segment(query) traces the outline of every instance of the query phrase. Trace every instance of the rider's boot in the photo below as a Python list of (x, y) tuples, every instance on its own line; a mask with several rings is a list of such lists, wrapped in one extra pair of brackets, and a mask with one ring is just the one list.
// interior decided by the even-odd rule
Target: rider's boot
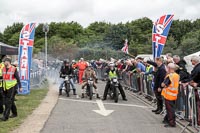
[(59, 89), (59, 95), (62, 95), (62, 89)]
[(82, 93), (82, 97), (80, 98), (84, 98), (84, 93)]
[(76, 89), (73, 89), (73, 95), (78, 95), (76, 93)]
[(98, 92), (96, 95), (96, 98), (100, 99)]

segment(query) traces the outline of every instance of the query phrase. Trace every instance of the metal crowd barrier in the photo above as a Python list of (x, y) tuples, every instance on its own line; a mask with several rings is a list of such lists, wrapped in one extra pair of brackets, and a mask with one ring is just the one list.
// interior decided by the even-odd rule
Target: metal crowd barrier
[[(178, 119), (187, 121), (188, 123), (184, 129), (183, 132), (186, 128), (186, 127), (190, 125), (199, 130), (200, 120), (200, 100), (198, 90), (200, 88), (194, 88), (190, 86), (185, 86), (185, 87), (181, 84), (180, 83), (178, 96), (176, 102), (176, 115)], [(147, 96), (152, 98), (153, 101), (154, 95), (152, 87), (152, 79), (153, 79), (152, 75), (146, 75), (135, 73), (131, 74), (127, 72), (123, 72), (121, 73), (122, 79), (122, 84), (126, 89), (126, 87), (133, 91), (134, 92), (138, 92), (138, 94), (142, 95), (146, 97), (148, 97)]]
[(154, 94), (152, 88), (152, 75), (144, 75), (136, 73), (131, 74), (127, 72), (123, 72), (121, 73), (122, 75), (122, 82), (123, 86), (127, 87), (134, 92), (139, 92), (139, 93), (144, 95), (147, 96), (154, 97)]
[(45, 71), (41, 70), (37, 70), (39, 71), (31, 72), (30, 75), (30, 84), (31, 90), (33, 88), (40, 87), (43, 82), (45, 79)]
[(102, 80), (106, 79), (105, 78), (106, 69), (104, 68), (98, 68), (96, 69), (95, 70), (96, 74), (98, 79)]

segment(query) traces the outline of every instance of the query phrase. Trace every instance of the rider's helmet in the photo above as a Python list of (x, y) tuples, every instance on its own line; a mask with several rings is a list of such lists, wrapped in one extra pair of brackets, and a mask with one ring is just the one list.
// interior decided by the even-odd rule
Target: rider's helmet
[(72, 60), (72, 63), (76, 63), (76, 61), (74, 60)]
[(87, 67), (89, 71), (90, 70), (92, 69), (92, 65), (89, 63)]
[(114, 62), (110, 62), (109, 65), (111, 70), (114, 70), (115, 65)]
[(92, 67), (92, 66), (89, 62), (88, 67)]
[(110, 62), (109, 65), (110, 67), (114, 67), (115, 66), (114, 62)]
[(63, 62), (65, 65), (70, 63), (68, 59), (65, 59), (67, 60), (63, 60), (65, 61)]
[(80, 58), (80, 61), (84, 61), (84, 58)]

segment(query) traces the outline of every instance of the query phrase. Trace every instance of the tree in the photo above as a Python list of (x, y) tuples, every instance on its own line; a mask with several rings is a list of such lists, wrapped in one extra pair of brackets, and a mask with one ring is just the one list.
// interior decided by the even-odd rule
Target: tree
[(186, 55), (194, 53), (199, 51), (200, 47), (200, 30), (196, 31), (194, 31), (190, 32), (183, 37), (182, 41), (181, 45), (182, 44), (180, 48), (181, 48), (182, 52), (182, 55)]
[(3, 42), (3, 35), (0, 31), (0, 42)]
[[(7, 26), (4, 31), (3, 34), (3, 42), (14, 46), (17, 44), (18, 44), (19, 37), (21, 30), (23, 27), (23, 23), (15, 23), (11, 26)], [(18, 33), (18, 38), (16, 37), (17, 35)]]
[(167, 41), (165, 45), (163, 53), (170, 53), (175, 54), (174, 51), (175, 53), (175, 48), (176, 50), (178, 46), (178, 42), (176, 41), (175, 40), (172, 36), (169, 36), (167, 39)]
[[(83, 48), (87, 50), (81, 52), (85, 54), (88, 53), (94, 55), (92, 51), (99, 50), (99, 55), (105, 55), (105, 50), (110, 49), (117, 52), (123, 47), (125, 39), (128, 39), (129, 51), (132, 55), (143, 54), (152, 54), (152, 20), (146, 17), (125, 23), (114, 24), (103, 22), (98, 22), (98, 21), (91, 23), (88, 27), (84, 28), (78, 23), (73, 21), (71, 22), (53, 22), (49, 23), (48, 42), (48, 51), (54, 53), (58, 55), (62, 53), (62, 54), (67, 55), (66, 51), (70, 53), (68, 50)], [(186, 55), (199, 50), (200, 41), (199, 37), (200, 33), (200, 18), (193, 21), (189, 20), (174, 20), (171, 26), (166, 44), (163, 53), (170, 52), (176, 54), (180, 54), (180, 56)], [(14, 46), (18, 46), (19, 36), (20, 32), (23, 26), (23, 23), (15, 23), (6, 28), (3, 33), (0, 33), (0, 41)], [(40, 51), (44, 51), (44, 40), (43, 23), (40, 23), (36, 28), (35, 35), (34, 54)], [(88, 55), (88, 59), (93, 56)]]
[(12, 35), (12, 37), (8, 40), (8, 44), (14, 46), (19, 46), (19, 37), (20, 33), (16, 32), (16, 33)]
[(178, 20), (174, 20), (172, 23), (169, 33), (169, 36), (172, 36), (175, 40), (176, 42), (177, 40), (178, 44), (177, 46), (181, 45), (181, 40), (184, 35), (191, 31), (192, 31), (192, 25), (191, 21), (187, 20), (180, 20), (182, 21)]

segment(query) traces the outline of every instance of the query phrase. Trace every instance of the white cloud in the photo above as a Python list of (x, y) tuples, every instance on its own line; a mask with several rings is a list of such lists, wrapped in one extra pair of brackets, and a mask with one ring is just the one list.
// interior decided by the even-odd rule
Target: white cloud
[(3, 31), (6, 26), (10, 25), (14, 22), (21, 22), (25, 23), (33, 21), (38, 23), (42, 22), (46, 22), (57, 21), (55, 22), (64, 21), (76, 21), (82, 25), (86, 26), (90, 23), (96, 21), (103, 21), (115, 23), (129, 21), (143, 17), (148, 17), (155, 21), (159, 16), (164, 14), (175, 13), (175, 19), (193, 19), (200, 18), (200, 14), (198, 12), (200, 8), (200, 1), (198, 0), (137, 0), (53, 0), (55, 1), (47, 0), (0, 0), (0, 6), (1, 4), (0, 13), (0, 19), (1, 17), (0, 26), (0, 31)]

